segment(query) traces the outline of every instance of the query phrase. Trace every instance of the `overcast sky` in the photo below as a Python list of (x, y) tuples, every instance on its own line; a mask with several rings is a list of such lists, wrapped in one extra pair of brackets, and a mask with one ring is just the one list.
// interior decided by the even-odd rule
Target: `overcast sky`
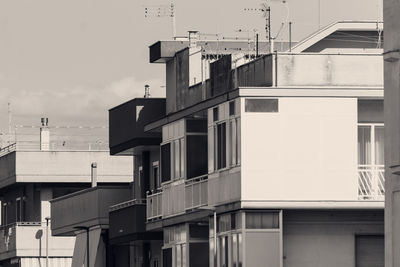
[[(144, 7), (170, 3), (170, 1), (116, 0), (0, 0), (0, 132), (8, 129), (7, 103), (10, 101), (14, 124), (23, 125), (38, 125), (42, 116), (49, 117), (50, 125), (107, 125), (107, 112), (109, 108), (136, 97), (142, 97), (144, 84), (150, 84), (152, 96), (164, 96), (165, 71), (163, 64), (148, 64), (148, 46), (158, 40), (171, 38), (172, 32), (171, 20), (167, 18), (144, 18)], [(257, 29), (260, 35), (264, 35), (265, 20), (260, 13), (244, 11), (244, 8), (258, 8), (262, 2), (253, 0), (240, 1), (226, 0), (175, 0), (177, 35), (186, 36), (188, 30), (198, 30), (204, 33), (218, 33), (230, 37), (237, 36), (246, 37), (247, 33), (236, 33), (238, 29), (247, 30)], [(381, 0), (289, 0), (285, 3), (270, 0), (274, 34), (287, 16), (293, 23), (293, 38), (297, 40), (318, 29), (318, 6), (320, 6), (321, 26), (339, 20), (381, 20)], [(283, 29), (279, 38), (287, 38), (287, 28)]]

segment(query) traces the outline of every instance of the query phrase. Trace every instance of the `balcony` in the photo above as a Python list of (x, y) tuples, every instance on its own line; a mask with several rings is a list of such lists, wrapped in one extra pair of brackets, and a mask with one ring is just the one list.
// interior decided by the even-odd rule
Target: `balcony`
[[(39, 222), (20, 222), (0, 227), (0, 260), (18, 257), (37, 257), (46, 255), (46, 225)], [(50, 228), (49, 231), (49, 257), (72, 257), (75, 239), (74, 237), (55, 237), (51, 235)]]
[(145, 240), (149, 238), (156, 239), (158, 234), (158, 240), (163, 236), (158, 233), (146, 233), (145, 225), (146, 219), (146, 199), (133, 199), (110, 207), (109, 212), (109, 237), (112, 244), (128, 242), (136, 240)]
[(129, 187), (125, 186), (103, 186), (101, 187), (95, 187), (64, 196), (51, 201), (52, 227), (51, 226), (53, 235), (72, 235), (76, 231), (76, 227), (82, 226), (86, 227), (99, 226), (104, 229), (108, 229), (109, 223), (109, 216), (108, 211), (110, 206), (129, 200), (131, 191)]
[(207, 175), (206, 175), (188, 180), (185, 183), (185, 210), (191, 210), (202, 206), (206, 206), (208, 203), (208, 184)]
[(165, 99), (157, 98), (137, 98), (115, 107), (109, 110), (109, 133), (110, 155), (133, 155), (133, 150), (136, 146), (151, 145), (159, 145), (161, 141), (161, 132), (144, 132), (144, 125), (159, 119), (165, 115)]
[(382, 165), (378, 165), (374, 166), (370, 165), (360, 165), (358, 169), (358, 196), (360, 200), (384, 200), (385, 190), (384, 183), (385, 185), (384, 166)]
[(147, 196), (147, 209), (146, 213), (147, 215), (147, 220), (151, 220), (158, 219), (162, 217), (162, 191)]
[(98, 182), (128, 183), (132, 181), (132, 167), (131, 159), (127, 158), (110, 156), (108, 151), (43, 151), (28, 149), (17, 144), (7, 147), (0, 151), (0, 187), (3, 187), (18, 183), (87, 183), (91, 181), (91, 169), (90, 167), (92, 162), (97, 162), (98, 168)]

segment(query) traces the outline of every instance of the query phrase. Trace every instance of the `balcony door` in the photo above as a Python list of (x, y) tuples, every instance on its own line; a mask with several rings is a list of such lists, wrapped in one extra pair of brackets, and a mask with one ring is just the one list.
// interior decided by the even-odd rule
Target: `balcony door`
[(376, 199), (383, 198), (384, 194), (384, 128), (383, 124), (373, 123), (375, 124), (359, 124), (358, 129), (358, 175), (359, 187), (358, 191), (360, 199)]

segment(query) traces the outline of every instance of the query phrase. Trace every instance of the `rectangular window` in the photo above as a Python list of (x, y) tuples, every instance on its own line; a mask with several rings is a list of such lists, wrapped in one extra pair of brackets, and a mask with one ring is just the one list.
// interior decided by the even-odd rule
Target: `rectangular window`
[(226, 167), (226, 122), (217, 125), (217, 169), (221, 169)]
[(274, 113), (278, 112), (278, 99), (245, 99), (245, 112), (252, 112), (265, 113), (269, 112)]
[(358, 165), (384, 165), (384, 126), (380, 125), (370, 124), (372, 125), (358, 125)]
[(169, 142), (168, 144), (162, 145), (161, 148), (161, 181), (164, 182), (171, 180), (171, 145)]
[(235, 101), (231, 101), (230, 103), (229, 101), (229, 114), (230, 116), (234, 116), (235, 114)]
[(279, 213), (277, 212), (246, 212), (245, 217), (246, 215), (246, 228), (249, 229), (275, 229), (279, 228)]
[(158, 160), (157, 162), (153, 162), (153, 181), (154, 187), (153, 189), (155, 190), (161, 187), (161, 182), (159, 172), (159, 165)]
[(2, 225), (7, 225), (8, 219), (8, 207), (7, 203), (3, 203), (2, 210)]
[(175, 140), (174, 143), (174, 160), (175, 164), (174, 171), (174, 178), (176, 179), (181, 177), (180, 172), (180, 144), (179, 140)]
[(382, 126), (375, 126), (375, 164), (378, 165), (384, 165), (384, 127)]
[(231, 120), (230, 121), (229, 133), (230, 149), (230, 153), (229, 158), (230, 164), (231, 166), (235, 166), (237, 162), (237, 136), (236, 121), (237, 120), (233, 119)]
[(358, 129), (358, 164), (363, 165), (371, 165), (371, 126), (359, 126)]
[(20, 198), (20, 197), (16, 199), (16, 222), (22, 222), (24, 219), (24, 203), (23, 198)]
[(219, 118), (218, 113), (219, 115), (218, 107), (214, 107), (216, 108), (213, 108), (213, 121), (215, 122), (219, 120)]

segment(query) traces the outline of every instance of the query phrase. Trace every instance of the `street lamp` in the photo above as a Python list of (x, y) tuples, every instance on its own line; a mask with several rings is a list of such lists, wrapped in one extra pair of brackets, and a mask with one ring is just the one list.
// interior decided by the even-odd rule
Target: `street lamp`
[(49, 222), (51, 218), (49, 217), (45, 217), (46, 223), (46, 267), (50, 266), (49, 265), (48, 258), (49, 252), (48, 248), (49, 242)]
[(87, 267), (89, 267), (89, 255), (90, 257), (89, 252), (89, 231), (90, 227), (82, 226), (77, 226), (75, 227), (74, 228), (74, 229), (81, 230), (85, 230), (86, 232), (87, 239), (86, 246), (87, 246), (86, 251), (87, 263)]
[(216, 266), (217, 260), (216, 262), (217, 254), (217, 223), (216, 208), (212, 206), (202, 206), (204, 207), (200, 207), (197, 209), (212, 211), (213, 213), (213, 225), (214, 243), (214, 267), (218, 267)]

